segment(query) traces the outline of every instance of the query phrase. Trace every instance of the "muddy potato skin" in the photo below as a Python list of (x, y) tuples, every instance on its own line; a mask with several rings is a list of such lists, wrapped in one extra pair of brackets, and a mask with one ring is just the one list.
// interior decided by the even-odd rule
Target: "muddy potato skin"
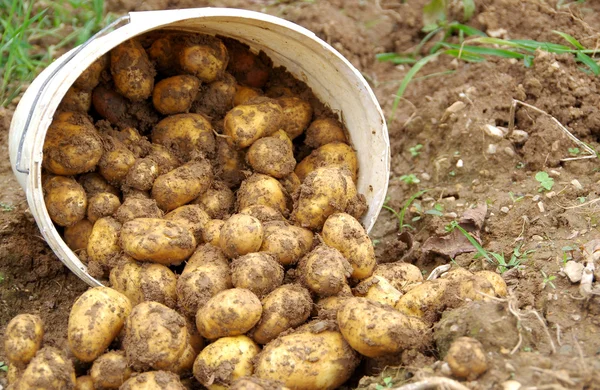
[(281, 213), (273, 208), (268, 206), (255, 204), (244, 208), (239, 211), (239, 214), (243, 214), (252, 216), (258, 219), (263, 225), (268, 222), (279, 221), (284, 223), (285, 219)]
[(212, 167), (208, 161), (203, 159), (189, 162), (165, 174), (160, 176), (156, 179), (152, 188), (152, 198), (156, 200), (158, 206), (165, 211), (170, 211), (186, 204), (195, 199), (208, 189), (213, 179)]
[(233, 188), (238, 186), (246, 177), (244, 171), (250, 168), (245, 163), (245, 151), (232, 148), (223, 137), (218, 137), (217, 141), (217, 153), (216, 158), (215, 171), (222, 181), (226, 183), (228, 187)]
[(44, 197), (45, 204), (49, 215), (53, 222), (60, 226), (70, 226), (82, 220), (85, 216), (88, 200), (83, 187), (72, 178), (59, 176), (52, 176), (43, 183)]
[(99, 84), (101, 75), (104, 70), (108, 67), (109, 60), (108, 55), (103, 55), (95, 61), (85, 70), (81, 74), (74, 83), (74, 86), (79, 89), (85, 91), (91, 91)]
[(115, 259), (121, 251), (121, 247), (119, 242), (119, 238), (121, 230), (121, 224), (112, 217), (105, 217), (97, 220), (92, 228), (92, 231), (88, 239), (87, 252), (89, 260), (107, 266), (112, 265), (113, 259)]
[(234, 106), (234, 96), (235, 98), (237, 84), (235, 78), (228, 73), (224, 73), (223, 78), (212, 82), (205, 86), (197, 98), (192, 107), (192, 112), (200, 112), (212, 117), (221, 117)]
[(64, 228), (64, 242), (68, 245), (70, 249), (77, 253), (83, 250), (87, 249), (88, 241), (92, 231), (93, 225), (90, 221), (86, 219), (82, 219), (82, 220), (70, 226)]
[(163, 371), (149, 371), (133, 377), (128, 380), (121, 386), (120, 390), (187, 390), (180, 381), (179, 376), (171, 372)]
[(264, 390), (268, 389), (275, 390), (290, 390), (286, 387), (284, 387), (282, 382), (273, 380), (260, 379), (252, 376), (248, 377), (243, 377), (233, 382), (229, 389), (232, 390)]
[(115, 219), (122, 223), (128, 222), (137, 218), (162, 218), (164, 214), (153, 199), (147, 199), (139, 197), (127, 197), (122, 204), (117, 210), (114, 216)]
[(259, 139), (252, 144), (248, 150), (246, 157), (249, 164), (255, 172), (266, 174), (279, 179), (289, 175), (293, 172), (296, 165), (296, 161), (293, 154), (292, 144), (285, 133), (282, 130), (283, 136), (270, 136)]
[(365, 279), (353, 289), (355, 296), (363, 296), (373, 301), (393, 307), (395, 307), (403, 294), (398, 290), (386, 279), (380, 276), (372, 276), (366, 279)]
[(287, 133), (290, 139), (294, 139), (303, 133), (311, 121), (313, 112), (311, 104), (297, 97), (282, 97), (277, 99), (277, 101), (282, 107), (283, 114), (282, 125), (283, 130)]
[(297, 284), (288, 284), (277, 288), (269, 294), (262, 300), (263, 312), (260, 320), (252, 331), (252, 336), (255, 341), (260, 344), (266, 344), (279, 336), (282, 332), (300, 325), (306, 321), (310, 315), (312, 307), (312, 300), (309, 291), (305, 288)]
[(71, 389), (75, 388), (76, 380), (75, 371), (72, 362), (68, 359), (57, 349), (50, 347), (46, 347), (38, 351), (23, 373), (21, 377), (15, 384), (14, 389), (17, 390), (42, 389)]
[(500, 297), (504, 297), (508, 294), (506, 282), (504, 280), (501, 275), (495, 272), (487, 270), (482, 270), (484, 271), (479, 271), (475, 273), (475, 275), (481, 276), (488, 280), (492, 285), (496, 296)]
[(102, 139), (87, 115), (80, 113), (64, 111), (56, 114), (47, 132), (43, 148), (43, 168), (52, 173), (65, 176), (79, 174), (92, 171), (98, 163), (103, 153)]
[(155, 70), (141, 44), (136, 39), (129, 39), (110, 51), (110, 68), (116, 89), (122, 95), (133, 101), (138, 101), (146, 99), (151, 96), (154, 86), (154, 82)]
[(233, 103), (235, 107), (236, 106), (244, 104), (254, 98), (262, 95), (261, 91), (257, 89), (241, 85), (238, 85), (235, 94)]
[(262, 306), (257, 296), (249, 290), (235, 288), (220, 292), (209, 300), (204, 307), (199, 310), (196, 316), (196, 325), (200, 334), (207, 339), (215, 339), (223, 337), (242, 335), (251, 329), (259, 320), (262, 314)]
[(151, 146), (150, 151), (147, 157), (155, 161), (158, 166), (159, 175), (167, 173), (181, 165), (179, 158), (172, 152), (164, 146), (156, 143), (152, 143)]
[(165, 220), (177, 221), (187, 225), (194, 235), (197, 243), (202, 242), (202, 235), (204, 227), (211, 218), (202, 208), (200, 205), (192, 204), (179, 207), (163, 216)]
[(306, 135), (305, 144), (315, 149), (327, 144), (334, 142), (340, 142), (347, 143), (347, 138), (343, 129), (338, 123), (337, 121), (331, 118), (315, 119), (306, 130)]
[(282, 107), (275, 101), (268, 98), (258, 97), (246, 102), (246, 103), (235, 107), (226, 114), (224, 121), (224, 133), (227, 137), (227, 141), (230, 146), (239, 149), (244, 149), (251, 145), (257, 140), (263, 137), (268, 136), (279, 130), (282, 118)]
[(159, 122), (154, 128), (151, 135), (152, 142), (163, 146), (172, 151), (176, 156), (185, 161), (193, 157), (200, 152), (210, 156), (214, 153), (216, 146), (212, 125), (202, 114), (184, 113), (169, 116)]
[(4, 335), (4, 349), (6, 356), (11, 364), (22, 367), (29, 363), (41, 346), (44, 333), (44, 326), (40, 316), (29, 314), (19, 314), (12, 319), (7, 326)]
[(209, 189), (191, 203), (200, 205), (202, 208), (208, 215), (212, 219), (223, 219), (228, 217), (233, 209), (235, 202), (235, 196), (232, 190), (222, 181), (214, 181)]
[(90, 222), (94, 223), (100, 218), (113, 215), (121, 205), (119, 197), (113, 194), (109, 193), (100, 193), (91, 197), (88, 201), (87, 214), (87, 218)]
[(188, 225), (179, 221), (174, 221), (152, 218), (138, 218), (124, 223), (121, 230), (120, 239), (120, 243), (123, 250), (126, 254), (139, 261), (151, 261), (166, 265), (177, 264), (186, 259), (192, 254), (196, 247), (196, 241)]
[(130, 378), (133, 372), (128, 365), (127, 359), (123, 351), (111, 351), (99, 356), (94, 362), (90, 371), (90, 376), (96, 389), (118, 389), (126, 380)]
[(84, 375), (84, 376), (77, 377), (76, 381), (75, 390), (95, 390), (94, 384), (91, 378), (92, 377), (88, 375)]
[(108, 135), (103, 136), (104, 148), (104, 152), (98, 164), (98, 172), (110, 183), (116, 185), (120, 185), (125, 179), (129, 171), (135, 163), (136, 157), (120, 140)]
[(235, 380), (244, 376), (250, 376), (253, 372), (253, 359), (260, 352), (260, 348), (253, 340), (246, 336), (240, 335), (241, 336), (225, 337), (221, 338), (209, 345), (199, 354), (194, 363), (193, 372), (196, 379), (210, 390), (225, 389)]
[(219, 237), (219, 246), (229, 258), (233, 258), (253, 252), (257, 252), (260, 248), (263, 240), (264, 232), (263, 227), (259, 220), (251, 216), (242, 214), (234, 214), (225, 222), (221, 229)]
[(272, 255), (262, 252), (258, 253), (249, 253), (232, 261), (231, 266), (232, 283), (237, 288), (241, 288), (250, 290), (260, 298), (272, 291), (283, 283), (284, 275), (283, 267), (276, 261)]
[(182, 69), (187, 73), (192, 74), (202, 81), (207, 83), (214, 81), (222, 76), (227, 66), (229, 58), (225, 46), (217, 38), (213, 38), (206, 44), (188, 45), (182, 48), (178, 54), (179, 63)]
[(338, 294), (344, 287), (347, 283), (347, 279), (352, 272), (352, 268), (341, 252), (334, 248), (324, 245), (320, 245), (313, 250), (300, 260), (297, 270), (303, 284), (313, 292), (320, 296), (329, 296)]
[(280, 212), (285, 218), (289, 213), (289, 206), (290, 200), (289, 196), (279, 181), (267, 175), (255, 173), (243, 181), (237, 193), (237, 208), (240, 210), (253, 205), (262, 205), (270, 207)]
[(373, 274), (375, 276), (379, 276), (384, 278), (391, 283), (391, 285), (401, 292), (405, 292), (413, 286), (422, 282), (423, 282), (423, 276), (420, 269), (413, 264), (401, 262), (396, 262), (392, 263), (378, 264), (375, 268)]
[(205, 243), (209, 243), (215, 246), (220, 247), (220, 234), (221, 230), (225, 223), (223, 220), (211, 219), (205, 225), (203, 232), (203, 240)]
[(71, 352), (79, 359), (84, 362), (91, 362), (101, 355), (120, 332), (126, 319), (129, 315), (132, 309), (129, 299), (124, 295), (113, 289), (106, 287), (96, 287), (83, 293), (74, 303), (69, 316), (68, 325), (68, 342)]
[(413, 316), (431, 322), (439, 315), (438, 311), (445, 306), (444, 296), (450, 284), (449, 280), (441, 279), (437, 279), (430, 281), (426, 281), (422, 284), (406, 292), (399, 300), (396, 306), (397, 310), (407, 315)]
[(120, 193), (119, 190), (107, 182), (102, 176), (95, 172), (80, 175), (77, 182), (82, 185), (88, 197), (92, 196), (99, 193), (110, 193), (119, 196)]
[(63, 98), (59, 106), (60, 110), (76, 112), (87, 113), (91, 107), (92, 97), (91, 91), (85, 91), (78, 88), (73, 85), (67, 92)]
[(176, 285), (177, 287), (177, 276), (167, 267), (161, 264), (147, 263), (141, 264), (140, 277), (140, 287), (143, 300), (157, 302), (171, 308), (176, 308), (177, 300)]
[(109, 276), (110, 284), (112, 288), (126, 296), (127, 296), (133, 307), (144, 300), (144, 295), (141, 288), (142, 266), (131, 258), (127, 257), (111, 269)]
[(158, 163), (153, 159), (148, 157), (137, 159), (129, 170), (125, 178), (125, 185), (141, 191), (147, 191), (151, 190), (155, 180), (159, 176), (160, 170)]
[(189, 110), (200, 87), (200, 80), (194, 76), (188, 75), (179, 75), (168, 78), (162, 80), (157, 83), (154, 88), (152, 97), (153, 105), (158, 111), (164, 115), (170, 115), (185, 112)]
[(488, 369), (488, 365), (485, 351), (481, 343), (476, 339), (468, 337), (460, 337), (451, 344), (445, 358), (454, 376), (461, 379), (472, 381), (476, 379)]
[(305, 158), (296, 166), (294, 171), (302, 182), (309, 173), (320, 167), (340, 166), (345, 167), (350, 171), (353, 181), (356, 182), (358, 166), (357, 154), (349, 145), (339, 142), (335, 142), (324, 145), (313, 151), (310, 155)]
[(268, 253), (274, 256), (282, 265), (286, 266), (295, 264), (312, 248), (314, 236), (310, 230), (289, 224), (283, 221), (272, 221), (264, 224), (264, 236), (260, 251)]
[(330, 216), (325, 222), (322, 233), (323, 241), (328, 245), (339, 250), (350, 263), (353, 269), (352, 277), (356, 279), (364, 279), (372, 275), (376, 262), (373, 246), (370, 239), (362, 226), (355, 218), (348, 214), (344, 213), (337, 213)]

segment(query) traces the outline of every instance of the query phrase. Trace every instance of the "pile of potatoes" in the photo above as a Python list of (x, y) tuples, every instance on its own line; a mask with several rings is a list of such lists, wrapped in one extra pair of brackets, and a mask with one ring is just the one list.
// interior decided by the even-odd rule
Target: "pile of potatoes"
[(262, 53), (256, 55), (238, 42), (210, 36), (163, 32), (128, 40), (94, 63), (76, 81), (63, 100), (45, 139), (43, 188), (49, 217), (63, 230), (65, 243), (88, 265), (88, 271), (111, 287), (90, 288), (73, 305), (68, 324), (68, 352), (41, 346), (44, 325), (34, 316), (18, 316), (9, 324), (5, 340), (13, 388), (142, 389), (189, 389), (199, 384), (210, 389), (334, 389), (350, 378), (362, 360), (397, 354), (406, 349), (425, 348), (430, 342), (430, 327), (445, 309), (467, 301), (507, 294), (503, 279), (491, 271), (474, 274), (460, 268), (435, 281), (424, 281), (420, 270), (410, 263), (377, 264), (372, 243), (359, 220), (368, 207), (356, 188), (358, 161), (343, 127), (303, 85), (281, 69), (274, 69)]

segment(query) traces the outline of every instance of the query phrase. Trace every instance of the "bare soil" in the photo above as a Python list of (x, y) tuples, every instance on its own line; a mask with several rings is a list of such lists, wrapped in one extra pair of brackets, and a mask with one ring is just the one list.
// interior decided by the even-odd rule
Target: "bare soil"
[[(478, 234), (485, 249), (510, 256), (517, 247), (522, 254), (530, 250), (519, 267), (502, 274), (510, 289), (508, 300), (489, 303), (470, 303), (446, 313), (434, 329), (435, 349), (424, 353), (407, 350), (394, 363), (393, 369), (369, 360), (362, 365), (373, 377), (353, 381), (355, 387), (373, 389), (388, 376), (396, 386), (411, 379), (444, 374), (444, 367), (439, 361), (452, 340), (465, 335), (478, 339), (485, 349), (490, 367), (482, 377), (463, 384), (472, 389), (500, 388), (503, 381), (514, 380), (525, 386), (554, 389), (600, 389), (600, 298), (581, 299), (579, 285), (571, 283), (561, 272), (565, 258), (583, 262), (582, 246), (600, 237), (600, 167), (598, 159), (560, 161), (571, 156), (568, 149), (576, 147), (550, 118), (523, 107), (516, 108), (515, 127), (528, 133), (528, 140), (514, 141), (485, 134), (484, 125), (508, 127), (512, 99), (518, 99), (547, 112), (583, 141), (598, 149), (600, 140), (600, 78), (585, 74), (572, 57), (538, 53), (530, 69), (516, 61), (491, 59), (474, 65), (442, 57), (425, 67), (419, 75), (435, 75), (410, 84), (393, 120), (389, 122), (392, 162), (388, 205), (398, 211), (409, 197), (421, 190), (429, 190), (414, 200), (403, 221), (413, 226), (400, 236), (396, 216), (384, 209), (371, 233), (380, 264), (400, 260), (412, 262), (428, 273), (436, 266), (450, 262), (450, 258), (422, 248), (428, 238), (446, 235), (444, 227), (475, 205), (487, 205), (486, 219)], [(247, 8), (280, 16), (312, 30), (348, 58), (370, 82), (388, 118), (396, 90), (409, 67), (376, 62), (375, 53), (411, 50), (423, 39), (421, 9), (426, 0), (380, 0), (286, 1), (108, 0), (108, 11), (119, 13), (136, 10), (216, 6)], [(87, 287), (65, 268), (46, 245), (27, 206), (25, 195), (14, 178), (8, 158), (8, 131), (14, 105), (0, 111), (0, 333), (12, 317), (19, 313), (39, 313), (46, 325), (45, 344), (65, 350), (67, 317), (72, 303)], [(553, 29), (571, 34), (588, 47), (599, 47), (600, 2), (588, 1), (579, 7), (558, 8), (555, 0), (479, 0), (474, 18), (468, 24), (494, 35), (515, 39), (534, 39), (564, 44)], [(457, 254), (453, 262), (471, 270), (496, 268), (472, 252)], [(539, 171), (546, 171), (555, 181), (552, 191), (542, 191), (534, 176)], [(407, 184), (399, 178), (413, 173), (420, 183)], [(422, 145), (414, 157), (409, 148)], [(460, 20), (460, 9), (450, 16)], [(0, 370), (0, 385), (6, 374)]]

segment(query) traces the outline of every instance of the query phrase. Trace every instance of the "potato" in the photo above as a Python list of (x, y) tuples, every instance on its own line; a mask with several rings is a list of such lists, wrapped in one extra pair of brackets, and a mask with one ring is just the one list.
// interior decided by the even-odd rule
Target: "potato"
[(155, 86), (153, 91), (152, 100), (153, 104), (157, 111), (165, 115), (169, 115), (187, 112), (190, 108), (200, 88), (200, 80), (194, 76), (188, 75), (179, 75), (160, 80)]
[(91, 378), (91, 376), (87, 375), (84, 376), (76, 377), (76, 381), (75, 390), (95, 390), (94, 384)]
[(174, 41), (175, 36), (171, 34), (167, 34), (154, 41), (147, 51), (149, 57), (155, 65), (156, 69), (163, 73), (169, 74), (173, 72), (177, 66), (176, 51), (177, 46)]
[(449, 271), (445, 273), (440, 276), (444, 279), (454, 283), (455, 284), (463, 280), (470, 278), (472, 278), (474, 274), (468, 270), (464, 268), (460, 267), (454, 267)]
[(352, 267), (340, 252), (336, 249), (321, 244), (301, 259), (297, 269), (301, 283), (319, 296), (328, 296), (338, 294), (347, 283), (347, 278), (352, 274)]
[(229, 389), (232, 390), (289, 390), (287, 387), (283, 386), (283, 383), (279, 381), (262, 379), (250, 376), (251, 377), (243, 377), (233, 382)]
[(339, 250), (350, 263), (353, 269), (352, 277), (356, 279), (364, 279), (372, 275), (376, 262), (373, 245), (368, 235), (360, 223), (350, 215), (345, 213), (336, 213), (327, 218), (323, 227), (322, 235), (324, 243)]
[(365, 279), (355, 287), (353, 291), (355, 296), (362, 296), (378, 303), (395, 307), (402, 296), (402, 293), (395, 288), (388, 280), (380, 276), (372, 276), (366, 279)]
[(343, 129), (335, 119), (329, 118), (315, 119), (307, 129), (306, 132), (305, 144), (312, 148), (317, 149), (324, 145), (334, 142), (340, 142), (347, 143), (348, 141), (345, 133)]
[[(337, 295), (321, 298), (317, 301), (316, 308), (317, 314), (319, 318), (326, 319), (331, 319), (336, 320), (338, 310), (344, 305), (346, 300), (353, 297), (351, 291), (348, 295), (345, 293), (341, 293)], [(347, 289), (350, 289), (349, 285)]]
[(320, 167), (331, 167), (335, 166), (346, 167), (350, 172), (353, 181), (356, 183), (358, 166), (357, 155), (355, 151), (347, 144), (339, 142), (334, 142), (322, 146), (315, 150), (308, 156), (301, 161), (296, 167), (294, 171), (301, 181), (305, 180), (309, 173)]
[(502, 277), (502, 276), (495, 272), (486, 270), (482, 270), (484, 271), (479, 271), (475, 273), (475, 275), (482, 276), (488, 280), (492, 285), (496, 296), (500, 297), (504, 297), (508, 295), (507, 287), (506, 283)]
[(250, 290), (260, 298), (272, 291), (283, 283), (284, 275), (283, 267), (276, 261), (272, 255), (263, 252), (259, 253), (249, 253), (233, 260), (231, 264), (231, 275), (233, 285), (237, 288), (241, 288)]
[(83, 186), (88, 198), (93, 196), (99, 193), (110, 193), (114, 195), (119, 196), (120, 194), (119, 190), (107, 182), (102, 176), (95, 172), (92, 172), (79, 176), (78, 183)]
[(59, 350), (51, 347), (45, 347), (38, 352), (24, 371), (22, 376), (15, 385), (14, 390), (45, 389), (71, 389), (75, 387), (76, 379), (74, 368), (72, 362), (65, 357)]
[(192, 202), (201, 206), (211, 219), (224, 219), (230, 215), (235, 202), (235, 195), (224, 182), (215, 180), (209, 189), (207, 190), (199, 197)]
[(300, 325), (306, 321), (310, 315), (312, 307), (312, 300), (309, 291), (303, 287), (297, 284), (288, 284), (277, 288), (268, 295), (262, 300), (263, 312), (260, 320), (256, 325), (252, 332), (252, 336), (255, 341), (260, 344), (266, 344), (279, 336), (282, 332)]
[(82, 220), (85, 216), (88, 201), (83, 187), (70, 177), (52, 176), (43, 182), (44, 198), (45, 204), (49, 215), (53, 222), (61, 226), (70, 226)]
[(426, 281), (422, 284), (406, 292), (399, 300), (396, 306), (397, 310), (407, 315), (420, 318), (429, 323), (432, 323), (439, 319), (440, 311), (444, 309), (446, 305), (444, 297), (447, 291), (450, 282), (444, 279), (437, 279), (430, 281)]
[(255, 172), (262, 173), (277, 178), (282, 178), (292, 173), (296, 164), (291, 143), (284, 132), (281, 129), (280, 131), (287, 140), (276, 136), (277, 132), (272, 136), (262, 138), (254, 142), (248, 150), (246, 157), (249, 164)]
[(189, 339), (185, 319), (175, 311), (157, 302), (142, 302), (133, 308), (131, 314), (125, 322), (124, 331), (123, 346), (130, 366), (136, 370), (158, 369), (163, 370), (172, 370), (185, 351), (189, 343)]
[(103, 217), (112, 216), (117, 210), (121, 205), (121, 203), (118, 196), (110, 193), (98, 193), (90, 198), (88, 201), (87, 214), (88, 220), (93, 223), (99, 219)]
[(146, 53), (139, 41), (135, 39), (129, 39), (111, 50), (110, 55), (110, 68), (114, 83), (117, 90), (120, 94), (132, 101), (140, 101), (146, 99), (151, 96), (154, 86), (154, 82), (155, 70)]
[(176, 308), (177, 300), (177, 294), (176, 290), (177, 284), (177, 276), (166, 266), (159, 264), (146, 263), (141, 265), (140, 282), (140, 287), (143, 300), (157, 302), (171, 308)]
[(196, 325), (200, 334), (207, 339), (215, 339), (223, 337), (242, 335), (251, 329), (259, 320), (262, 314), (262, 307), (260, 301), (256, 295), (249, 290), (245, 289), (234, 288), (220, 292), (211, 298), (204, 307), (199, 310), (196, 316)]
[(417, 348), (426, 345), (428, 334), (427, 324), (416, 318), (412, 318), (399, 312), (390, 306), (377, 303), (366, 298), (355, 297), (347, 299), (339, 310), (337, 316), (338, 325), (343, 336), (353, 349), (368, 357), (376, 357), (388, 354), (395, 354), (405, 349)]
[(312, 248), (314, 236), (312, 231), (280, 221), (272, 221), (264, 224), (264, 237), (259, 251), (268, 253), (274, 256), (282, 265), (286, 266), (295, 264)]
[(82, 72), (80, 76), (76, 79), (74, 83), (74, 87), (84, 91), (91, 91), (99, 84), (101, 75), (104, 70), (108, 67), (108, 61), (109, 63), (108, 55), (102, 55), (87, 68)]
[(143, 292), (141, 288), (141, 280), (142, 266), (127, 256), (123, 256), (126, 258), (110, 270), (109, 278), (110, 284), (112, 288), (126, 296), (134, 306), (145, 300)]
[(91, 106), (92, 99), (92, 95), (91, 91), (85, 91), (78, 88), (73, 85), (67, 92), (61, 101), (58, 108), (59, 110), (75, 112), (86, 113), (90, 110)]
[(251, 52), (248, 46), (236, 41), (228, 40), (226, 43), (230, 57), (229, 66), (229, 70), (240, 83), (251, 87), (258, 88), (262, 88), (269, 78), (270, 74), (270, 68), (261, 57), (256, 55)]
[(373, 275), (382, 277), (389, 281), (392, 286), (401, 292), (405, 292), (415, 285), (420, 284), (423, 280), (423, 276), (420, 269), (413, 264), (401, 262), (395, 262), (391, 263), (379, 264), (374, 269)]
[(348, 380), (359, 363), (358, 357), (338, 331), (328, 330), (329, 324), (323, 321), (302, 326), (297, 332), (279, 337), (267, 345), (255, 360), (255, 370), (254, 375), (262, 379), (282, 380), (287, 388), (302, 390), (327, 389), (335, 389)]
[(281, 85), (272, 85), (266, 89), (265, 95), (271, 98), (292, 97), (296, 96), (296, 94), (288, 87)]
[(221, 229), (219, 240), (219, 246), (229, 258), (233, 258), (253, 252), (258, 252), (261, 246), (263, 239), (263, 227), (259, 220), (250, 216), (242, 214), (234, 214), (227, 220)]
[(202, 238), (203, 228), (210, 219), (209, 215), (204, 211), (200, 205), (192, 204), (189, 205), (181, 206), (168, 213), (164, 217), (165, 220), (177, 221), (186, 224), (195, 237), (197, 243), (202, 242)]
[(22, 368), (32, 360), (38, 350), (40, 349), (44, 333), (44, 324), (39, 316), (30, 314), (19, 314), (12, 319), (8, 324), (4, 333), (4, 350), (7, 358), (11, 364)]
[(100, 160), (103, 154), (103, 147), (101, 138), (94, 126), (85, 114), (73, 112), (60, 112), (55, 115), (46, 135), (43, 148), (43, 160), (42, 167), (51, 173), (68, 176), (92, 171)]
[(486, 355), (482, 345), (478, 340), (468, 337), (461, 337), (452, 342), (445, 358), (453, 375), (458, 378), (473, 381), (483, 374), (488, 369), (488, 365)]
[(125, 178), (125, 185), (141, 191), (147, 191), (151, 190), (154, 182), (159, 175), (160, 170), (157, 162), (149, 157), (136, 159), (133, 165), (129, 170)]
[(186, 375), (191, 374), (194, 362), (198, 354), (189, 342), (184, 352), (181, 356), (179, 360), (176, 362), (172, 371), (183, 376)]
[(234, 96), (233, 105), (236, 106), (242, 105), (256, 97), (262, 96), (262, 92), (258, 89), (245, 86), (241, 85), (238, 85)]
[(111, 125), (118, 126), (124, 124), (124, 123), (131, 124), (130, 109), (130, 104), (128, 100), (113, 89), (101, 84), (96, 87), (92, 92), (92, 105), (94, 109), (100, 116), (108, 121)]
[(274, 100), (262, 97), (258, 97), (246, 102), (245, 104), (236, 106), (225, 115), (224, 124), (224, 135), (227, 136), (227, 141), (229, 145), (237, 149), (243, 149), (249, 146), (262, 137), (268, 136), (279, 130), (282, 121), (283, 111), (280, 105)]
[(222, 79), (211, 82), (205, 87), (198, 97), (196, 103), (195, 101), (192, 107), (192, 111), (203, 113), (211, 117), (221, 117), (225, 115), (225, 113), (234, 107), (234, 96), (235, 98), (237, 84), (235, 78), (228, 73), (224, 73)]
[(282, 185), (275, 179), (266, 175), (255, 173), (243, 181), (237, 193), (237, 207), (240, 210), (253, 205), (264, 205), (273, 208), (281, 213), (285, 218), (289, 213), (289, 208), (291, 200)]
[(92, 231), (93, 225), (88, 219), (83, 219), (73, 225), (65, 227), (64, 232), (64, 242), (68, 245), (70, 249), (77, 253), (87, 249), (88, 241)]
[[(491, 282), (483, 275), (474, 275), (470, 277), (456, 282), (451, 282), (447, 294), (451, 297), (458, 295), (458, 300), (453, 300), (449, 297), (448, 305), (451, 307), (456, 307), (461, 305), (466, 300), (478, 301), (483, 300), (488, 300), (495, 295), (495, 291)], [(458, 289), (458, 294), (455, 293), (455, 289)]]
[(98, 172), (110, 183), (116, 185), (120, 185), (125, 179), (129, 171), (136, 161), (136, 157), (123, 143), (109, 135), (103, 136), (104, 148), (105, 150), (98, 164)]
[(279, 181), (282, 185), (286, 191), (292, 198), (296, 198), (296, 195), (299, 191), (302, 183), (296, 174), (293, 172), (285, 177), (280, 179)]
[(154, 199), (146, 199), (138, 197), (127, 197), (122, 204), (117, 210), (114, 216), (121, 224), (137, 218), (163, 218), (163, 211), (159, 208)]
[(133, 127), (126, 127), (119, 131), (106, 131), (109, 135), (118, 140), (130, 150), (135, 156), (137, 158), (145, 156), (150, 153), (153, 147), (146, 137), (141, 135), (137, 129)]
[(124, 295), (110, 288), (104, 287), (95, 287), (82, 294), (73, 304), (68, 321), (68, 344), (73, 355), (83, 362), (91, 362), (101, 355), (120, 332), (126, 319), (129, 315), (132, 309), (129, 299)]
[(192, 232), (188, 227), (188, 224), (178, 221), (171, 221), (153, 218), (137, 218), (123, 224), (120, 236), (120, 243), (124, 252), (133, 258), (140, 261), (151, 261), (165, 265), (178, 264), (189, 257), (196, 248), (196, 241)]
[(229, 58), (227, 50), (221, 41), (217, 38), (205, 36), (203, 40), (202, 44), (198, 44), (186, 45), (179, 51), (178, 56), (179, 64), (184, 72), (192, 74), (204, 82), (212, 82), (222, 77), (227, 66)]
[(249, 169), (246, 164), (244, 151), (238, 150), (231, 147), (223, 137), (217, 137), (217, 152), (215, 173), (231, 188), (236, 187), (246, 178), (244, 171)]
[(290, 139), (294, 139), (303, 133), (311, 121), (313, 112), (311, 104), (297, 97), (281, 97), (276, 100), (282, 107), (283, 115), (281, 127), (288, 135)]
[(119, 243), (119, 238), (122, 225), (112, 217), (104, 217), (99, 219), (95, 222), (88, 240), (87, 253), (89, 260), (107, 267), (113, 266), (116, 259), (121, 251), (121, 247)]
[(155, 161), (158, 166), (158, 171), (159, 175), (167, 173), (180, 166), (181, 164), (177, 156), (176, 156), (167, 148), (165, 146), (153, 143), (151, 147), (150, 151), (147, 157)]
[(225, 223), (223, 220), (212, 219), (207, 222), (204, 227), (203, 232), (203, 240), (205, 243), (209, 243), (215, 246), (220, 247), (220, 234), (221, 230)]
[(198, 156), (202, 153), (208, 156), (212, 156), (216, 149), (215, 138), (211, 124), (202, 114), (187, 113), (169, 116), (158, 123), (154, 128), (151, 135), (152, 142), (163, 146), (167, 148), (183, 161), (187, 161)]
[(282, 214), (277, 210), (271, 207), (259, 204), (257, 204), (246, 207), (239, 211), (239, 214), (249, 215), (254, 217), (258, 219), (261, 223), (265, 224), (266, 222), (279, 221), (284, 222), (285, 220)]
[(205, 348), (198, 356), (195, 361), (193, 369), (194, 377), (204, 386), (210, 390), (223, 389), (227, 389), (233, 381), (244, 376), (250, 376), (253, 372), (253, 360), (260, 351), (259, 347), (256, 343), (246, 336), (241, 335), (232, 337), (224, 337), (219, 339)]
[(118, 389), (126, 380), (130, 378), (133, 372), (128, 365), (127, 359), (123, 351), (110, 351), (98, 357), (94, 362), (90, 371), (90, 375), (96, 389)]
[(167, 173), (160, 176), (156, 179), (152, 188), (152, 196), (156, 201), (158, 206), (165, 211), (171, 211), (195, 199), (208, 189), (213, 179), (212, 167), (208, 161), (202, 159), (191, 161)]
[(179, 376), (171, 372), (161, 371), (149, 371), (133, 377), (126, 381), (119, 390), (185, 390), (185, 388), (180, 381)]

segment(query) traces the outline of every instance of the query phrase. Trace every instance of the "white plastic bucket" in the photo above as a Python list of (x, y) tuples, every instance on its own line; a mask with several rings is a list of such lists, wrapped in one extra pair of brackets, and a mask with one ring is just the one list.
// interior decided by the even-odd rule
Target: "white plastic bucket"
[[(101, 283), (89, 275), (86, 267), (63, 241), (51, 220), (45, 206), (41, 184), (42, 150), (46, 133), (59, 103), (78, 76), (99, 57), (126, 40), (152, 30), (168, 28), (231, 37), (249, 45), (255, 51), (263, 50), (277, 66), (283, 66), (298, 79), (305, 82), (319, 99), (328, 105), (340, 118), (346, 126), (359, 157), (358, 191), (365, 195), (369, 208), (362, 221), (368, 232), (372, 228), (385, 200), (389, 174), (390, 149), (387, 128), (382, 111), (372, 91), (360, 73), (334, 49), (305, 28), (273, 16), (245, 10), (217, 8), (198, 8), (181, 10), (134, 12), (116, 21), (87, 42), (59, 58), (39, 75), (24, 94), (14, 114), (9, 133), (9, 152), (14, 173), (25, 191), (30, 209), (47, 243), (66, 266), (89, 285), (96, 286)], [(112, 32), (107, 32), (111, 27), (126, 23)]]

